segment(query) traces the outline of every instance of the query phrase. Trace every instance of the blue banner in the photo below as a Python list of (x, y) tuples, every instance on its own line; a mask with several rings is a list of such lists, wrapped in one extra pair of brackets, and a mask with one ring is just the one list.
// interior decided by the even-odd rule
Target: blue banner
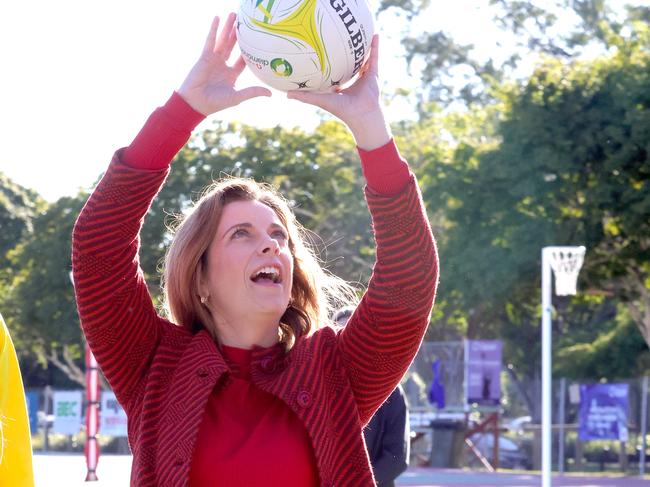
[(437, 358), (432, 364), (433, 379), (428, 394), (428, 399), (431, 404), (435, 404), (438, 409), (445, 409), (445, 390), (444, 386), (441, 381), (441, 373), (440, 368), (441, 364), (441, 360)]
[(39, 391), (26, 391), (27, 410), (28, 412), (30, 429), (32, 434), (36, 433), (38, 429), (38, 418), (39, 396)]
[(629, 408), (629, 384), (590, 384), (592, 385), (580, 385), (579, 437), (580, 441), (599, 440), (611, 440), (628, 441), (627, 419)]

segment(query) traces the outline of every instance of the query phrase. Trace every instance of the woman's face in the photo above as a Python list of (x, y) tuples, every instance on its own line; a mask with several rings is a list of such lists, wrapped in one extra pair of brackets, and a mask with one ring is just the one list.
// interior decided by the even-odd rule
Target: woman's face
[(209, 306), (217, 325), (240, 326), (250, 322), (268, 321), (278, 324), (288, 305), (292, 291), (293, 259), (289, 246), (287, 230), (273, 209), (258, 201), (234, 201), (224, 207), (216, 234), (208, 250), (208, 265), (203, 275), (201, 295), (209, 294)]

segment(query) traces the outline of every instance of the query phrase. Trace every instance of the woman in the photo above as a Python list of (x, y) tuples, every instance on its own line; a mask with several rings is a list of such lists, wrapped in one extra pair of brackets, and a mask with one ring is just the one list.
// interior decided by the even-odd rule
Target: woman
[(240, 180), (219, 182), (200, 200), (178, 230), (166, 258), (165, 279), (167, 319), (156, 315), (138, 261), (138, 236), (146, 210), (163, 183), (173, 156), (186, 142), (192, 129), (206, 116), (254, 97), (271, 95), (264, 87), (233, 88), (245, 65), (241, 57), (231, 66), (226, 64), (235, 43), (235, 16), (231, 13), (219, 33), (219, 18), (213, 22), (203, 53), (179, 89), (164, 106), (155, 111), (129, 147), (118, 152), (78, 218), (73, 235), (73, 267), (79, 314), (88, 342), (128, 416), (129, 441), (133, 452), (132, 485), (197, 486), (217, 485), (352, 486), (374, 485), (361, 429), (393, 389), (414, 357), (427, 325), (437, 282), (437, 255), (416, 182), (396, 150), (379, 103), (376, 38), (365, 72), (352, 86), (337, 94), (290, 93), (288, 97), (323, 107), (344, 121), (356, 139), (368, 185), (366, 192), (377, 242), (377, 260), (369, 286), (345, 331), (323, 325), (322, 317), (328, 315), (325, 276), (302, 241), (292, 213), (277, 195), (254, 183)]

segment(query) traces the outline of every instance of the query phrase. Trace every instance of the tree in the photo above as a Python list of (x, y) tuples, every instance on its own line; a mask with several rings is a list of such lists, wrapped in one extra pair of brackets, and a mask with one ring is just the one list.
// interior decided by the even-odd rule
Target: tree
[(64, 373), (69, 379), (82, 385), (85, 383), (83, 370), (80, 364), (83, 346), (72, 286), (69, 275), (71, 268), (71, 241), (72, 227), (85, 199), (86, 194), (73, 198), (65, 197), (52, 204), (32, 221), (33, 229), (8, 255), (13, 272), (3, 302), (5, 314), (16, 330), (14, 336), (18, 349), (39, 361), (43, 367), (51, 363)]
[[(511, 83), (499, 93), (499, 104), (473, 109), (464, 114), (433, 113), (417, 123), (433, 127), (444, 117), (445, 140), (438, 149), (422, 154), (420, 174), (426, 204), (438, 213), (442, 278), (437, 308), (441, 303), (445, 312), (437, 317), (437, 327), (462, 331), (469, 338), (501, 337), (505, 342), (505, 356), (534, 417), (538, 407), (533, 388), (539, 375), (540, 345), (540, 249), (547, 245), (585, 244), (588, 250), (579, 286), (581, 293), (575, 299), (555, 298), (554, 343), (556, 371), (598, 379), (622, 373), (642, 373), (648, 362), (648, 349), (641, 340), (625, 336), (634, 322), (645, 335), (650, 275), (647, 268), (650, 207), (648, 146), (650, 125), (650, 60), (645, 39), (640, 33), (636, 42), (621, 41), (612, 55), (589, 62), (547, 59), (525, 83)], [(627, 369), (619, 363), (569, 370), (573, 357), (592, 365), (615, 354), (627, 357)]]
[(638, 376), (646, 373), (650, 358), (647, 345), (642, 336), (637, 332), (634, 322), (630, 319), (628, 310), (622, 305), (612, 319), (613, 323), (609, 323), (601, 333), (585, 336), (580, 340), (572, 340), (565, 347), (560, 343), (556, 357), (555, 369), (558, 374), (571, 379), (594, 380), (594, 378), (622, 378)]
[[(507, 201), (522, 214), (538, 219), (537, 228), (544, 228), (545, 242), (551, 237), (557, 242), (584, 242), (589, 251), (585, 264), (583, 284), (590, 292), (601, 293), (623, 302), (646, 341), (650, 344), (650, 267), (648, 261), (650, 250), (650, 162), (649, 158), (650, 112), (650, 56), (646, 48), (650, 43), (647, 37), (638, 42), (620, 42), (616, 55), (590, 63), (575, 63), (569, 66), (551, 60), (540, 68), (512, 104), (509, 119), (502, 124), (503, 143), (499, 150), (486, 157), (490, 169), (497, 170), (520, 159), (526, 163), (514, 175), (518, 182)], [(543, 236), (528, 226), (526, 231), (536, 239)]]
[(15, 183), (2, 173), (0, 173), (0, 227), (2, 231), (0, 235), (0, 280), (6, 279), (9, 268), (9, 264), (6, 253), (11, 249), (26, 235), (32, 231), (32, 221), (36, 214), (43, 209), (45, 202), (34, 192)]
[[(407, 32), (403, 41), (407, 62), (412, 66), (417, 60), (423, 68), (420, 73), (421, 85), (417, 98), (420, 102), (434, 101), (447, 105), (459, 100), (467, 104), (483, 104), (494, 102), (494, 90), (505, 82), (528, 77), (530, 71), (521, 67), (532, 58), (551, 57), (569, 62), (580, 58), (596, 49), (606, 53), (616, 44), (618, 38), (634, 41), (638, 32), (638, 27), (650, 18), (650, 7), (643, 5), (627, 5), (623, 12), (617, 12), (604, 0), (550, 0), (546, 1), (490, 0), (483, 2), (493, 13), (493, 22), (499, 26), (504, 35), (495, 45), (491, 56), (486, 59), (479, 56), (473, 44), (460, 44), (446, 31)], [(395, 1), (387, 3), (415, 16), (421, 6), (410, 2)]]

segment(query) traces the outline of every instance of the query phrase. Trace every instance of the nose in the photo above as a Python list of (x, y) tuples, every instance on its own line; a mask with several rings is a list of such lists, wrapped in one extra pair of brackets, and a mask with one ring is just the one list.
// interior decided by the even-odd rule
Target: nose
[(280, 248), (278, 241), (270, 236), (266, 236), (263, 240), (261, 247), (261, 254), (271, 254), (278, 255)]

